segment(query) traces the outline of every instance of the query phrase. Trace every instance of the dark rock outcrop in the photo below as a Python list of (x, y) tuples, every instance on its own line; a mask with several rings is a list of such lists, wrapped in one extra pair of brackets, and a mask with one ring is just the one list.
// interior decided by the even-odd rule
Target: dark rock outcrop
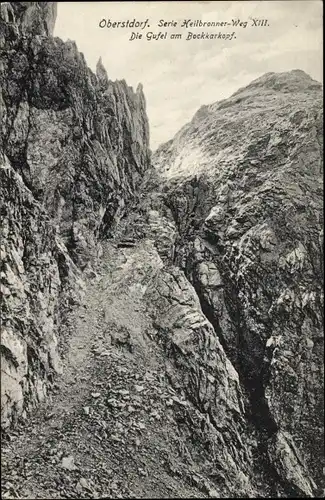
[(0, 36), (1, 45), (0, 102), (1, 115), (2, 237), (1, 242), (3, 246), (2, 271), (3, 295), (2, 304), (3, 326), (6, 332), (1, 341), (6, 378), (2, 380), (3, 423), (7, 426), (17, 404), (20, 413), (36, 399), (40, 399), (46, 392), (46, 380), (58, 364), (57, 356), (58, 310), (64, 318), (65, 295), (77, 293), (80, 270), (88, 269), (101, 252), (100, 239), (106, 237), (122, 215), (129, 202), (134, 198), (139, 182), (148, 166), (150, 157), (148, 146), (149, 137), (144, 95), (140, 85), (135, 93), (124, 81), (110, 82), (100, 60), (97, 66), (97, 76), (91, 72), (74, 42), (64, 42), (52, 36), (56, 14), (56, 4), (52, 2), (6, 2), (1, 5)]

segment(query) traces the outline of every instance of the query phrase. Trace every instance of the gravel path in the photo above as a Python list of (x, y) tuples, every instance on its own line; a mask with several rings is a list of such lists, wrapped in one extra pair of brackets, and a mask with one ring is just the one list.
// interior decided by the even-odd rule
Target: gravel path
[[(70, 317), (73, 334), (69, 339), (62, 377), (58, 381), (51, 401), (41, 405), (26, 422), (10, 433), (2, 446), (2, 498), (48, 499), (57, 498), (197, 498), (206, 496), (193, 482), (192, 465), (181, 442), (177, 412), (173, 404), (174, 391), (165, 378), (164, 357), (158, 345), (151, 339), (150, 332), (152, 328), (137, 288), (137, 273), (141, 271), (141, 251), (137, 249), (117, 250), (108, 244), (97, 276), (89, 282), (83, 303)], [(140, 263), (137, 269), (135, 262)]]

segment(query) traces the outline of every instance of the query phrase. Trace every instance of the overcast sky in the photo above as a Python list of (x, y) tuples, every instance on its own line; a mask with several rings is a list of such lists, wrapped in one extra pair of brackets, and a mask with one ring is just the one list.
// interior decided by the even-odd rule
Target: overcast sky
[[(66, 40), (75, 40), (80, 51), (84, 53), (88, 65), (94, 70), (100, 55), (110, 79), (124, 79), (135, 88), (140, 81), (144, 87), (151, 132), (151, 148), (156, 149), (159, 144), (168, 140), (189, 120), (201, 105), (212, 103), (230, 96), (233, 92), (265, 73), (271, 71), (278, 72), (301, 68), (318, 81), (322, 81), (322, 2), (311, 0), (270, 0), (256, 2), (251, 1), (107, 2), (58, 2), (58, 13), (54, 35)], [(158, 28), (157, 23), (162, 19), (166, 21), (189, 19), (207, 21), (230, 21), (236, 19), (247, 21), (250, 16), (268, 20), (269, 26), (261, 28), (251, 27), (236, 29), (236, 40), (186, 40), (187, 32), (232, 33), (234, 28)], [(139, 21), (149, 20), (150, 28), (145, 30), (121, 28), (111, 29), (98, 27), (102, 18), (114, 21), (125, 21), (135, 19)], [(146, 40), (145, 32), (166, 32), (183, 34), (183, 40)], [(132, 31), (142, 32), (143, 40), (128, 41)]]

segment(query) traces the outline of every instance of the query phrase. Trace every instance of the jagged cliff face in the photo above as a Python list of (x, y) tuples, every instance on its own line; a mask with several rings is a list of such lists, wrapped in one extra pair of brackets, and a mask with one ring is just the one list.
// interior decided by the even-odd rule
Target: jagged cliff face
[(108, 234), (134, 196), (139, 182), (149, 163), (148, 130), (144, 96), (140, 84), (135, 94), (125, 82), (110, 82), (100, 60), (95, 75), (87, 67), (83, 55), (79, 53), (74, 42), (63, 43), (60, 39), (51, 37), (56, 17), (56, 4), (51, 2), (9, 2), (1, 4), (1, 71), (0, 75), (1, 143), (1, 170), (2, 234), (1, 238), (2, 258), (2, 324), (4, 331), (1, 341), (4, 360), (2, 366), (2, 397), (3, 425), (9, 424), (12, 417), (45, 396), (47, 384), (51, 384), (52, 376), (59, 368), (57, 335), (66, 310), (77, 301), (81, 284), (80, 270), (88, 269), (101, 252), (99, 239)]
[(322, 475), (323, 389), (323, 363), (322, 172), (322, 87), (301, 71), (280, 74), (267, 74), (237, 92), (229, 99), (200, 109), (191, 121), (173, 139), (158, 149), (153, 159), (163, 185), (161, 196), (170, 211), (177, 230), (174, 261), (185, 273), (199, 296), (203, 312), (210, 321), (231, 362), (237, 370), (246, 399), (246, 421), (256, 429), (260, 439), (260, 458), (265, 461), (283, 486), (286, 494), (311, 495), (319, 488)]
[[(58, 229), (76, 262), (82, 267), (98, 252), (97, 239), (100, 233), (110, 228), (116, 216), (123, 212), (124, 206), (133, 195), (137, 184), (148, 164), (148, 129), (143, 92), (140, 86), (135, 94), (124, 81), (114, 83), (109, 81), (100, 60), (97, 67), (97, 77), (88, 69), (82, 54), (78, 52), (74, 42), (65, 43), (58, 39), (45, 36), (46, 33), (29, 35), (25, 28), (25, 19), (29, 19), (26, 12), (21, 23), (3, 24), (4, 51), (2, 79), (3, 137), (3, 148), (14, 169), (21, 174), (26, 185), (46, 208), (51, 218), (55, 219)], [(38, 6), (41, 27), (44, 14), (53, 11), (49, 8)], [(36, 6), (32, 5), (27, 11), (32, 10), (31, 16), (34, 20)], [(51, 17), (47, 24), (54, 23)]]

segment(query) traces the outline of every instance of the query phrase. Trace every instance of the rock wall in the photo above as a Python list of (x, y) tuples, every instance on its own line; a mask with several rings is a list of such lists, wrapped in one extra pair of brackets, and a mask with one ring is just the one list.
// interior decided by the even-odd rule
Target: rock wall
[(2, 266), (2, 300), (1, 305), (3, 333), (1, 337), (2, 371), (2, 425), (7, 426), (16, 417), (46, 395), (53, 374), (60, 369), (58, 333), (64, 331), (63, 323), (66, 311), (75, 303), (82, 288), (81, 271), (87, 271), (101, 252), (100, 239), (107, 236), (134, 197), (139, 183), (150, 161), (148, 125), (142, 88), (140, 83), (135, 93), (124, 81), (110, 82), (100, 59), (97, 65), (96, 75), (87, 67), (84, 57), (78, 51), (75, 43), (52, 37), (56, 14), (56, 4), (52, 2), (7, 2), (1, 4), (0, 35), (1, 56), (0, 79), (1, 140)]
[(54, 380), (54, 375), (61, 372), (61, 362), (58, 349), (58, 331), (65, 328), (65, 314), (73, 304), (78, 303), (83, 287), (80, 272), (72, 261), (54, 226), (45, 210), (34, 198), (32, 194), (26, 187), (21, 177), (11, 166), (8, 160), (5, 156), (0, 167), (1, 185), (1, 356), (1, 425), (6, 427), (20, 415), (26, 416), (26, 411), (45, 398)]
[(183, 269), (199, 296), (203, 312), (210, 321), (231, 362), (239, 373), (242, 388), (247, 397), (246, 406), (248, 418), (258, 431), (261, 448), (268, 467), (275, 471), (287, 494), (309, 496), (321, 491), (323, 459), (323, 364), (322, 171), (322, 87), (300, 70), (287, 73), (265, 75), (226, 100), (204, 108), (168, 143), (160, 147), (154, 156), (153, 162), (161, 176), (161, 195), (172, 214), (177, 231), (174, 263)]
[[(250, 497), (256, 493), (251, 475), (251, 466), (252, 458), (245, 434), (244, 403), (237, 373), (229, 361), (211, 325), (202, 312), (197, 295), (181, 270), (176, 267), (163, 268), (151, 283), (146, 292), (154, 323), (165, 349), (167, 372), (173, 386), (179, 391), (184, 392), (186, 400), (191, 402), (198, 411), (205, 427), (207, 447), (211, 452), (201, 451), (209, 457), (209, 467), (214, 470), (214, 480), (220, 484), (220, 493)], [(189, 427), (194, 433), (197, 424), (193, 423)], [(196, 462), (200, 461), (197, 457)]]
[[(2, 91), (2, 122), (3, 148), (13, 167), (19, 172), (36, 199), (44, 204), (51, 218), (55, 220), (61, 235), (76, 263), (83, 268), (90, 259), (98, 255), (98, 236), (109, 229), (132, 197), (141, 178), (149, 163), (148, 141), (149, 137), (144, 95), (140, 84), (135, 92), (124, 82), (110, 82), (100, 60), (97, 65), (97, 76), (91, 72), (74, 42), (65, 42), (33, 31), (30, 36), (23, 21), (20, 23), (2, 23), (2, 39), (4, 46), (1, 83)], [(53, 11), (39, 5), (36, 10), (43, 20), (44, 13)], [(29, 9), (34, 20), (36, 7), (33, 3), (24, 14), (27, 20)], [(48, 24), (53, 22), (51, 15)]]

